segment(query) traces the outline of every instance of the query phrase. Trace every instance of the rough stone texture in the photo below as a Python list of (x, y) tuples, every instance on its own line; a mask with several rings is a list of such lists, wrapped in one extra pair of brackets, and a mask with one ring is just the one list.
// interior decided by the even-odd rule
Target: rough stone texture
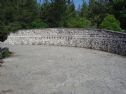
[(11, 46), (9, 47), (12, 52), (15, 52), (15, 56), (5, 59), (4, 62), (5, 62), (0, 69), (0, 94), (126, 94), (126, 58), (122, 56), (120, 56), (113, 54), (100, 51), (85, 49), (86, 48), (65, 47), (61, 47), (57, 46), (57, 47), (52, 46), (32, 45), (17, 45), (15, 46)]
[(5, 42), (5, 44), (10, 44), (14, 45), (18, 44), (27, 45), (51, 45), (66, 46), (81, 47), (93, 49), (105, 51), (113, 53), (122, 55), (126, 55), (126, 33), (117, 33), (104, 30), (92, 30), (74, 29), (58, 29), (54, 28), (56, 29), (43, 29), (25, 30), (21, 30), (16, 33), (12, 33)]

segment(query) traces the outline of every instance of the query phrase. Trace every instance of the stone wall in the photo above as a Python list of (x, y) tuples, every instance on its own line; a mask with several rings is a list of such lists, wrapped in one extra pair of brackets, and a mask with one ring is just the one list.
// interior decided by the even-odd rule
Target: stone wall
[(43, 29), (25, 30), (19, 30), (19, 31), (15, 33), (11, 33), (8, 38), (4, 43), (5, 44), (18, 45), (48, 45), (65, 46), (82, 47), (87, 48), (99, 50), (105, 51), (113, 53), (122, 55), (126, 55), (126, 34), (124, 33), (118, 33), (112, 32), (105, 30), (94, 30), (86, 29), (88, 30), (80, 29), (53, 29), (49, 28), (51, 29)]

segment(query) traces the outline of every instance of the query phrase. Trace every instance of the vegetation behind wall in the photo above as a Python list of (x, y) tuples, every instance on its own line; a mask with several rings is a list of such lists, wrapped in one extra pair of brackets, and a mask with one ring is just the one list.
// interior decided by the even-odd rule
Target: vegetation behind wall
[[(109, 28), (105, 26), (105, 28), (109, 29), (123, 31), (120, 29), (126, 29), (126, 0), (89, 0), (89, 4), (87, 4), (85, 0), (83, 0), (83, 3), (81, 7), (77, 9), (76, 10), (73, 0), (43, 0), (43, 3), (41, 4), (36, 2), (38, 1), (34, 0), (0, 0), (0, 32), (8, 33), (17, 31), (19, 29), (30, 29), (35, 28), (60, 27), (64, 27), (83, 28), (87, 28), (91, 27), (100, 28), (101, 25), (103, 29), (104, 28), (103, 23), (104, 20), (107, 15), (110, 14), (114, 16), (116, 20), (118, 20), (120, 24), (119, 24), (117, 29)], [(117, 24), (113, 24), (113, 27), (116, 27)]]

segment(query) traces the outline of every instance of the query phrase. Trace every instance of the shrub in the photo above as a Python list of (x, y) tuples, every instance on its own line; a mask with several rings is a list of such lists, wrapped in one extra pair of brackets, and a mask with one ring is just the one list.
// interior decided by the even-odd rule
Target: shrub
[(33, 21), (31, 25), (33, 29), (34, 28), (38, 29), (41, 28), (48, 28), (49, 27), (48, 24), (45, 23), (39, 20), (35, 20), (37, 21)]
[(9, 33), (10, 32), (15, 32), (23, 27), (21, 25), (19, 22), (13, 22), (5, 26), (4, 31)]
[(10, 56), (12, 54), (9, 50), (8, 48), (3, 48), (2, 50), (1, 48), (0, 55), (1, 53), (1, 58), (5, 58)]
[(77, 17), (73, 18), (70, 18), (67, 22), (67, 27), (72, 28), (89, 28), (91, 26), (91, 22), (85, 18), (82, 18)]
[(107, 29), (109, 30), (120, 31), (118, 32), (122, 31), (122, 30), (120, 26), (120, 22), (112, 15), (107, 15), (102, 22), (100, 26), (100, 28)]
[(0, 42), (4, 42), (7, 38), (8, 37), (8, 33), (6, 33), (0, 32)]
[(10, 33), (11, 32), (15, 32), (20, 29), (22, 29), (22, 25), (18, 22), (12, 22), (6, 25), (2, 25), (0, 28), (0, 41), (3, 42), (5, 41)]

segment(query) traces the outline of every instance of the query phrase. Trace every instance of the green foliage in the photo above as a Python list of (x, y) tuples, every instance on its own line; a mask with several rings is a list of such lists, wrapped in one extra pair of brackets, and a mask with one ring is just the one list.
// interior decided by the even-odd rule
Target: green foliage
[(78, 16), (76, 14), (75, 6), (73, 0), (71, 3), (70, 0), (68, 0), (67, 4), (66, 5), (66, 9), (61, 18), (61, 22), (60, 20), (59, 25), (61, 27), (66, 27), (67, 26), (67, 22), (70, 18)]
[(34, 28), (38, 29), (41, 28), (48, 28), (48, 24), (45, 23), (39, 20), (35, 20), (37, 21), (33, 21), (31, 25), (33, 29)]
[(32, 21), (36, 18), (36, 15), (37, 5), (35, 0), (0, 0), (0, 27), (1, 25), (0, 29), (0, 33), (1, 31), (8, 32), (13, 32), (19, 29), (31, 28), (30, 27), (30, 25)]
[(50, 2), (46, 3), (43, 4), (41, 8), (41, 14), (40, 12), (41, 16), (40, 14), (41, 19), (49, 25), (49, 27), (65, 27), (66, 25), (66, 21), (70, 18), (76, 15), (75, 7), (73, 1), (71, 0), (51, 0)]
[(81, 18), (77, 17), (76, 18), (72, 18), (68, 20), (67, 25), (67, 27), (72, 28), (89, 28), (91, 26), (91, 22), (85, 18)]
[(126, 29), (126, 0), (112, 0), (112, 1), (108, 3), (109, 8), (108, 11), (116, 17), (116, 20), (117, 18), (120, 22), (122, 28), (125, 29)]
[(89, 4), (87, 4), (85, 0), (83, 0), (83, 3), (79, 10), (76, 10), (73, 0), (43, 0), (43, 2), (42, 4), (38, 4), (36, 0), (0, 0), (0, 34), (2, 31), (2, 34), (0, 36), (0, 41), (4, 41), (7, 37), (7, 35), (11, 32), (17, 31), (19, 29), (27, 29), (38, 28), (57, 27), (62, 27), (87, 28), (91, 26), (99, 28), (100, 26), (110, 29), (115, 28), (119, 30), (117, 22), (115, 23), (113, 22), (109, 27), (105, 25), (104, 26), (100, 25), (105, 17), (107, 14), (111, 14), (115, 16), (116, 19), (120, 21), (120, 24), (122, 29), (126, 29), (126, 0), (89, 0)]
[(7, 39), (8, 33), (0, 32), (0, 41), (3, 42)]
[(121, 30), (119, 21), (117, 20), (116, 19), (113, 15), (109, 15), (107, 16), (106, 16), (100, 26), (101, 28), (106, 29), (117, 31), (119, 31), (120, 33)]
[(85, 17), (87, 18), (88, 16), (88, 6), (85, 0), (83, 0), (83, 2), (82, 7), (80, 12), (80, 16)]
[(9, 57), (12, 53), (10, 52), (8, 48), (3, 48), (1, 52), (0, 51), (1, 57), (1, 58), (5, 58)]
[(6, 33), (13, 32), (14, 32), (22, 28), (21, 24), (18, 22), (12, 22), (14, 23), (10, 23), (4, 27), (4, 31), (8, 32)]
[(108, 13), (107, 12), (107, 5), (105, 1), (106, 0), (100, 0), (94, 1), (96, 0), (90, 0), (89, 6), (89, 10), (88, 15), (89, 19), (92, 21), (92, 25), (97, 27), (98, 29), (100, 24), (104, 18)]
[(37, 4), (35, 0), (0, 0), (0, 41), (4, 42), (2, 41), (6, 40), (7, 36), (10, 32), (14, 32), (18, 30), (19, 29), (23, 29), (32, 27), (31, 26), (31, 22), (33, 22), (33, 21), (37, 16), (36, 17), (37, 13)]
[(63, 15), (65, 14), (66, 6), (66, 0), (51, 0), (51, 2), (49, 4), (47, 3), (42, 6), (42, 8), (41, 15), (42, 13), (41, 17), (45, 22), (49, 24), (50, 27), (59, 27), (59, 24), (62, 19)]

